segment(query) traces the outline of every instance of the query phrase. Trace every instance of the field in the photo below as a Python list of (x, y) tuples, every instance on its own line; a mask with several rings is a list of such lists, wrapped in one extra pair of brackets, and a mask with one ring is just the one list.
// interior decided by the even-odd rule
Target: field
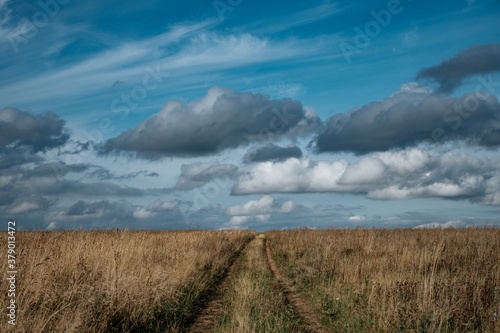
[[(16, 254), (19, 265), (16, 285), (17, 327), (8, 326), (6, 314), (0, 317), (1, 331), (22, 332), (332, 332), (500, 332), (500, 229), (368, 230), (350, 230), (340, 229), (318, 230), (300, 229), (287, 231), (271, 231), (259, 234), (253, 231), (155, 231), (103, 230), (89, 231), (21, 231), (16, 233)], [(3, 273), (8, 271), (5, 251), (0, 258)], [(1, 309), (6, 309), (8, 298), (0, 298)], [(3, 294), (9, 284), (3, 278), (1, 284)]]
[(326, 231), (304, 230), (268, 232), (270, 247), (280, 266), (288, 277), (323, 316), (324, 324), (335, 332), (500, 332), (500, 324), (494, 314), (500, 311), (500, 229), (440, 229), (434, 230), (330, 230)]
[[(50, 232), (28, 231), (16, 233), (17, 256), (19, 264), (17, 286), (18, 318), (14, 332), (176, 332), (182, 329), (216, 282), (223, 276), (230, 262), (244, 245), (256, 233), (249, 231), (141, 231), (111, 230), (107, 231), (58, 231)], [(8, 328), (7, 315), (1, 315), (1, 328)], [(1, 309), (7, 308), (7, 297), (1, 297), (0, 302)], [(6, 258), (2, 257), (2, 273), (7, 271)], [(2, 290), (6, 290), (7, 282), (2, 278)]]

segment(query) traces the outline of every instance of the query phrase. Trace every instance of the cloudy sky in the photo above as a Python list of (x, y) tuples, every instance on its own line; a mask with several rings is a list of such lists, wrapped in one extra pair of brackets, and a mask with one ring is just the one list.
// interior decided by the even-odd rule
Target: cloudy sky
[(426, 1), (422, 0), (356, 1), (256, 1), (240, 0), (178, 1), (86, 1), (56, 0), (26, 1), (0, 0), (0, 214), (3, 220), (14, 219), (25, 229), (116, 228), (146, 229), (223, 228), (247, 228), (259, 230), (305, 227), (415, 227), (500, 225), (500, 2), (492, 0)]

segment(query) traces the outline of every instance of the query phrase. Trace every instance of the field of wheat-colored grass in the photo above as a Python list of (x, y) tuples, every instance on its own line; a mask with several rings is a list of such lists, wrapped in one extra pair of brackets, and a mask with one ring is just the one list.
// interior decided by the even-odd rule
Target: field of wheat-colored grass
[(300, 230), (266, 232), (271, 250), (280, 267), (302, 293), (322, 315), (324, 324), (333, 332), (500, 332), (500, 321), (494, 314), (500, 314), (500, 229), (486, 229), (398, 230)]
[[(16, 252), (18, 266), (16, 299), (18, 307), (17, 327), (8, 326), (6, 314), (0, 317), (0, 327), (15, 332), (173, 332), (180, 331), (196, 310), (208, 289), (223, 274), (233, 256), (256, 232), (249, 231), (158, 231), (99, 230), (95, 231), (21, 231), (16, 233)], [(7, 271), (6, 251), (2, 251), (0, 267), (3, 273)], [(3, 296), (0, 300), (0, 307), (6, 310), (8, 298)], [(7, 280), (1, 279), (2, 290), (6, 290)], [(8, 239), (5, 232), (3, 238)]]
[[(16, 233), (16, 252), (18, 271), (16, 285), (17, 327), (8, 326), (6, 312), (0, 319), (1, 332), (181, 332), (187, 330), (216, 290), (221, 290), (219, 283), (234, 259), (238, 258), (222, 294), (218, 296), (221, 302), (211, 332), (297, 332), (305, 330), (297, 316), (307, 321), (303, 313), (314, 314), (328, 332), (500, 332), (500, 229), (482, 229), (386, 230), (310, 230), (270, 231), (256, 237), (255, 231), (139, 231), (117, 230), (63, 231), (21, 231)], [(288, 299), (277, 279), (275, 263), (286, 276), (286, 286), (292, 286), (294, 299)], [(5, 250), (0, 256), (0, 268), (7, 273), (7, 259)], [(265, 250), (266, 238), (272, 258), (272, 271)], [(303, 305), (307, 303), (311, 311), (297, 308), (297, 295)], [(0, 307), (6, 309), (9, 298), (1, 297)], [(0, 282), (1, 289), (6, 291), (8, 282), (4, 277)]]

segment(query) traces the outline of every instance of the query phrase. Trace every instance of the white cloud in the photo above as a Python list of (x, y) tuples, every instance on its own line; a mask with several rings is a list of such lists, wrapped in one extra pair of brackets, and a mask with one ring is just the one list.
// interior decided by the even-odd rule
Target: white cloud
[(145, 219), (149, 218), (154, 217), (159, 213), (175, 210), (179, 205), (179, 201), (176, 200), (163, 202), (159, 200), (157, 200), (150, 205), (143, 207), (139, 207), (134, 211), (133, 216), (140, 219)]
[(58, 225), (57, 226), (57, 222), (51, 222), (46, 228), (46, 230), (53, 230), (57, 229)]
[(450, 220), (450, 221), (443, 223), (439, 223), (435, 222), (426, 224), (419, 225), (413, 228), (418, 229), (422, 229), (443, 228), (460, 228), (473, 226), (460, 220)]
[(249, 222), (264, 222), (268, 221), (271, 215), (267, 215), (263, 214), (265, 215), (244, 216), (233, 216), (226, 224), (226, 226), (237, 227), (235, 226), (242, 227), (240, 226)]
[(267, 195), (258, 200), (253, 200), (246, 203), (242, 205), (237, 205), (231, 206), (226, 209), (226, 215), (236, 216), (257, 215), (261, 214), (282, 213), (289, 213), (296, 209), (296, 203), (291, 200), (284, 202), (281, 204), (275, 201), (273, 197)]
[[(172, 26), (169, 31), (144, 40), (128, 42), (107, 50), (74, 65), (42, 73), (1, 87), (2, 97), (8, 105), (37, 101), (47, 101), (57, 97), (73, 97), (96, 92), (109, 91), (109, 86), (119, 78), (123, 81), (140, 83), (147, 74), (146, 68), (154, 69), (158, 68), (160, 73), (166, 76), (162, 83), (162, 87), (178, 88), (178, 78), (193, 75), (198, 78), (205, 73), (219, 72), (226, 69), (293, 58), (306, 57), (315, 53), (319, 48), (315, 40), (285, 41), (279, 42), (265, 38), (261, 38), (248, 34), (224, 34), (206, 31), (214, 25), (214, 19), (187, 25)], [(178, 51), (166, 53), (160, 50), (174, 44), (180, 47)], [(22, 92), (30, 91), (29, 97)]]
[(387, 200), (437, 197), (452, 199), (467, 199), (487, 205), (500, 205), (500, 178), (499, 161), (472, 156), (463, 152), (431, 153), (417, 148), (393, 152), (375, 153), (362, 159), (356, 163), (351, 164), (344, 160), (329, 162), (321, 161), (315, 162), (307, 158), (293, 158), (280, 162), (266, 162), (253, 164), (242, 168), (237, 183), (233, 188), (233, 194), (303, 193), (335, 192), (340, 193), (364, 193), (368, 199)]
[(330, 192), (341, 191), (343, 186), (339, 185), (339, 181), (349, 163), (344, 160), (340, 160), (332, 162), (314, 162), (307, 158), (300, 159), (292, 158), (281, 162), (267, 162), (259, 163), (243, 168), (237, 183), (233, 189), (233, 194), (281, 193), (322, 192)]
[(297, 204), (291, 200), (285, 201), (275, 200), (272, 196), (267, 195), (258, 200), (251, 200), (244, 204), (231, 206), (226, 209), (226, 215), (232, 216), (230, 220), (224, 225), (232, 227), (236, 226), (240, 227), (249, 223), (259, 223), (268, 221), (271, 217), (272, 214), (288, 214), (294, 212), (297, 208)]
[(7, 26), (11, 20), (11, 11), (8, 7), (8, 4), (9, 0), (0, 0), (0, 41), (8, 39), (7, 38), (7, 33), (8, 35), (9, 31), (7, 28)]
[(39, 204), (31, 202), (22, 202), (12, 207), (8, 210), (9, 215), (10, 214), (19, 214), (24, 213), (42, 208)]

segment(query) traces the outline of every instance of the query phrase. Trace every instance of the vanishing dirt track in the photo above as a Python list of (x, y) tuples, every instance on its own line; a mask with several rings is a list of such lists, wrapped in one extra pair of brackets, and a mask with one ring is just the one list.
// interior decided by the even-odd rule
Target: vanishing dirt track
[[(304, 301), (303, 296), (300, 295), (292, 285), (289, 280), (280, 270), (273, 259), (266, 239), (264, 235), (260, 234), (257, 238), (264, 238), (265, 249), (268, 266), (273, 275), (278, 281), (287, 301), (291, 303), (295, 313), (300, 320), (302, 328), (309, 332), (327, 333), (328, 331), (324, 329), (318, 316), (308, 302)], [(200, 332), (212, 332), (215, 324), (215, 320), (222, 310), (221, 306), (225, 295), (227, 293), (234, 270), (243, 252), (254, 238), (245, 244), (245, 245), (239, 252), (228, 270), (226, 275), (222, 278), (211, 299), (198, 315), (194, 322), (187, 331), (195, 333)]]
[(245, 244), (237, 254), (234, 260), (230, 266), (225, 276), (221, 280), (210, 300), (198, 315), (193, 324), (189, 327), (188, 332), (198, 333), (199, 332), (211, 332), (214, 326), (216, 317), (220, 313), (224, 295), (225, 295), (228, 290), (229, 284), (235, 268), (241, 256), (241, 255), (248, 245), (253, 239), (251, 239)]
[(265, 244), (267, 258), (271, 272), (278, 281), (285, 295), (292, 305), (295, 313), (298, 316), (302, 323), (302, 327), (307, 330), (315, 332), (324, 333), (329, 332), (321, 325), (321, 321), (317, 314), (309, 303), (305, 301), (303, 296), (298, 293), (291, 283), (291, 282), (280, 270), (273, 259), (269, 248), (267, 238)]

